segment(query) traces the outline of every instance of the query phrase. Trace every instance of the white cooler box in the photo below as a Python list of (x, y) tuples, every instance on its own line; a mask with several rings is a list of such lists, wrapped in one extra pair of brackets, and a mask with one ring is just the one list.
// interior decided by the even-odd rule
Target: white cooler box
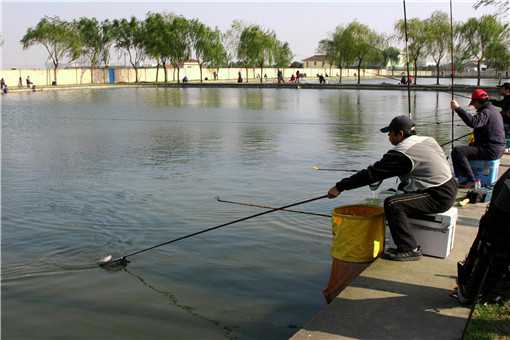
[(412, 227), (412, 232), (415, 237), (417, 242), (421, 247), (423, 254), (435, 257), (446, 258), (450, 253), (454, 245), (454, 239), (455, 229), (458, 213), (458, 209), (454, 207), (443, 213), (424, 215), (423, 217), (409, 219)]

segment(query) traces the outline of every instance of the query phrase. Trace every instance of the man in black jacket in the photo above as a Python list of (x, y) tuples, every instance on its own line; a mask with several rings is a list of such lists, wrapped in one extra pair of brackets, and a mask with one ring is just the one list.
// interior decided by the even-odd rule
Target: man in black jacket
[(444, 152), (432, 137), (416, 136), (415, 125), (408, 116), (398, 116), (393, 119), (388, 127), (382, 128), (381, 132), (388, 133), (389, 140), (394, 147), (383, 156), (381, 160), (349, 177), (343, 179), (330, 189), (328, 193), (329, 198), (335, 198), (343, 191), (357, 188), (381, 181), (388, 178), (398, 176), (401, 181), (399, 188), (405, 192), (385, 199), (384, 206), (385, 215), (394, 241), (397, 247), (385, 251), (383, 258), (398, 261), (406, 261), (419, 260), (421, 256), (421, 250), (410, 229), (409, 216), (447, 211), (455, 202), (457, 187)]
[(503, 99), (499, 100), (492, 99), (491, 102), (493, 105), (501, 108), (501, 114), (503, 118), (503, 121), (505, 125), (506, 134), (510, 134), (510, 82), (506, 82), (500, 86), (500, 93), (503, 97)]
[(490, 102), (488, 98), (487, 92), (481, 89), (475, 89), (472, 94), (470, 105), (475, 107), (477, 114), (472, 115), (467, 112), (454, 100), (451, 101), (451, 106), (467, 126), (474, 128), (474, 143), (471, 145), (454, 147), (452, 151), (452, 159), (454, 170), (456, 177), (464, 177), (468, 179), (465, 183), (459, 183), (459, 187), (469, 188), (473, 188), (475, 184), (476, 179), (468, 160), (495, 160), (500, 158), (504, 152), (506, 144), (505, 134), (502, 116)]

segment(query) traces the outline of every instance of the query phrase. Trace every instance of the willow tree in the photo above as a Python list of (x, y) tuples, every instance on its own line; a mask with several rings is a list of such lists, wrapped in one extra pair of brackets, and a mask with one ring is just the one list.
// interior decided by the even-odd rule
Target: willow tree
[[(418, 73), (418, 63), (420, 59), (424, 57), (426, 49), (427, 38), (425, 26), (425, 22), (417, 18), (415, 18), (408, 20), (407, 25), (408, 46), (407, 47), (408, 54), (407, 56), (408, 60), (412, 62), (413, 66), (414, 76), (414, 84), (418, 83), (417, 82)], [(395, 25), (395, 29), (397, 32), (397, 36), (400, 40), (405, 41), (406, 32), (404, 20), (399, 20)]]
[(396, 64), (398, 64), (400, 60), (400, 50), (394, 47), (390, 46), (385, 48), (381, 51), (384, 62), (384, 67), (386, 67), (389, 63), (391, 66), (391, 75), (394, 76), (395, 63)]
[(288, 67), (290, 64), (294, 55), (293, 54), (288, 43), (288, 42), (277, 41), (275, 44), (274, 59), (274, 66), (280, 68)]
[(79, 58), (81, 49), (79, 37), (73, 25), (56, 17), (45, 17), (38, 22), (35, 28), (30, 27), (20, 41), (24, 49), (26, 49), (36, 44), (42, 45), (48, 53), (48, 58), (53, 63), (54, 77), (55, 85), (57, 82), (57, 70), (59, 66), (67, 56), (69, 63)]
[(130, 63), (135, 70), (135, 82), (139, 81), (138, 70), (142, 61), (146, 58), (144, 41), (146, 32), (144, 23), (139, 21), (133, 16), (129, 21), (125, 19), (118, 20), (114, 19), (112, 27), (113, 39), (115, 43), (115, 47), (119, 50), (123, 50), (128, 55)]
[(73, 22), (73, 24), (76, 28), (80, 40), (81, 54), (89, 59), (91, 76), (91, 83), (94, 83), (93, 72), (102, 61), (106, 66), (109, 60), (109, 50), (112, 44), (113, 40), (112, 24), (107, 20), (100, 23), (94, 18), (90, 19), (90, 18), (83, 17)]
[(510, 43), (506, 42), (506, 43), (497, 42), (492, 44), (488, 47), (487, 57), (487, 61), (490, 67), (496, 70), (498, 78), (498, 85), (501, 85), (501, 73), (510, 69)]
[(330, 64), (334, 65), (340, 69), (340, 75), (339, 82), (342, 83), (342, 78), (343, 68), (353, 63), (354, 59), (353, 40), (354, 36), (343, 26), (337, 26), (334, 32), (330, 36), (329, 38), (319, 41), (319, 46), (317, 50), (320, 53), (324, 53)]
[(345, 29), (345, 39), (348, 45), (347, 46), (349, 53), (349, 55), (352, 59), (357, 69), (357, 83), (360, 84), (360, 72), (362, 66), (366, 66), (371, 63), (378, 63), (382, 58), (380, 47), (382, 44), (383, 40), (381, 36), (367, 26), (356, 21), (349, 24)]
[(223, 58), (223, 54), (224, 48), (221, 39), (221, 32), (218, 30), (213, 30), (196, 19), (189, 22), (189, 28), (190, 40), (195, 57), (199, 65), (200, 73), (200, 82), (203, 83), (203, 78), (202, 74), (204, 65), (218, 64), (218, 58)]
[(439, 85), (440, 65), (442, 60), (448, 53), (451, 46), (451, 39), (450, 24), (448, 14), (440, 11), (435, 11), (429, 18), (425, 20), (425, 50), (429, 56), (433, 59), (436, 67), (436, 84)]
[(156, 73), (156, 82), (159, 77), (159, 69), (162, 65), (164, 73), (164, 82), (166, 83), (168, 80), (167, 70), (166, 66), (169, 61), (170, 55), (171, 53), (169, 40), (172, 38), (170, 32), (170, 27), (169, 27), (172, 15), (168, 14), (153, 13), (149, 12), (145, 20), (144, 50), (149, 57), (153, 58), (157, 62)]
[(246, 76), (248, 80), (248, 67), (260, 67), (260, 82), (263, 82), (263, 69), (265, 65), (271, 65), (273, 61), (274, 57), (275, 46), (277, 45), (277, 40), (274, 32), (262, 29), (260, 26), (254, 25), (245, 28), (241, 34), (240, 38), (238, 56), (245, 66), (247, 75)]
[(462, 55), (467, 59), (471, 59), (476, 63), (477, 71), (477, 86), (480, 86), (481, 70), (481, 64), (487, 61), (488, 53), (488, 47), (494, 44), (503, 43), (509, 31), (509, 27), (508, 24), (503, 24), (493, 16), (489, 15), (485, 15), (478, 19), (473, 17), (469, 19), (459, 27), (460, 47)]
[(190, 24), (188, 20), (181, 16), (175, 16), (170, 19), (168, 27), (168, 35), (169, 39), (168, 41), (170, 53), (169, 58), (170, 61), (174, 67), (174, 70), (177, 69), (177, 80), (180, 84), (180, 68), (185, 61), (189, 59), (191, 54), (190, 41)]

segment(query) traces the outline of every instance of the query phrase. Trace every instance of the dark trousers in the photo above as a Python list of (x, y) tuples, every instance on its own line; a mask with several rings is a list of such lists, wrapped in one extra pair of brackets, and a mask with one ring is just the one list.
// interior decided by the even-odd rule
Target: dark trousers
[(452, 161), (456, 178), (461, 176), (467, 178), (467, 182), (474, 182), (476, 179), (473, 172), (468, 160), (490, 160), (497, 159), (483, 149), (479, 147), (475, 146), (455, 146), (452, 151)]
[(456, 180), (452, 179), (440, 186), (417, 192), (397, 195), (385, 199), (384, 206), (385, 216), (388, 222), (392, 237), (398, 248), (403, 251), (408, 251), (417, 248), (418, 245), (411, 231), (409, 223), (409, 217), (418, 215), (444, 212), (451, 208), (455, 201), (457, 190)]

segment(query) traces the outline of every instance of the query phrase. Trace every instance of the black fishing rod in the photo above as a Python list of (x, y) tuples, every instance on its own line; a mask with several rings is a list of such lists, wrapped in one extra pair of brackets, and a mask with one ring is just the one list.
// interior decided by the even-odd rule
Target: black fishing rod
[(110, 268), (116, 266), (125, 266), (129, 262), (127, 258), (146, 252), (153, 249), (195, 236), (201, 234), (224, 227), (230, 225), (240, 222), (244, 221), (280, 210), (283, 210), (295, 206), (307, 203), (326, 198), (328, 197), (328, 194), (324, 195), (302, 201), (286, 205), (278, 208), (274, 208), (268, 211), (263, 212), (238, 219), (212, 227), (193, 233), (183, 236), (164, 242), (157, 244), (153, 246), (130, 253), (122, 256), (112, 260), (112, 255), (108, 255), (104, 257), (98, 261), (99, 266), (104, 267)]
[[(328, 168), (327, 169), (321, 168), (320, 168), (317, 166), (312, 167), (316, 170), (334, 171), (341, 172), (357, 172), (361, 170), (352, 170)], [(443, 147), (468, 136), (473, 132), (471, 132), (466, 134), (449, 141), (441, 144), (438, 145), (442, 147)], [(459, 125), (462, 126), (464, 125)]]
[[(453, 102), (454, 98), (454, 46), (454, 42), (453, 21), (453, 17), (452, 0), (450, 0), (450, 37), (451, 59), (451, 99)], [(452, 107), (451, 112), (451, 136), (452, 142), (454, 139), (454, 110)], [(453, 141), (452, 144), (452, 150), (454, 146), (454, 145)]]
[(351, 172), (355, 173), (359, 171), (360, 170), (348, 169), (344, 169), (326, 168), (322, 168), (318, 166), (314, 166), (312, 167), (314, 170), (323, 171), (336, 171)]
[[(224, 200), (217, 196), (216, 199), (218, 202), (225, 203), (233, 204), (243, 206), (253, 207), (265, 209), (275, 209), (274, 207), (263, 205), (236, 201)], [(331, 215), (324, 214), (311, 212), (297, 210), (289, 209), (281, 209), (281, 211), (283, 211), (302, 214), (309, 215), (325, 217), (331, 217)]]
[(439, 145), (442, 147), (447, 145), (466, 137), (470, 135), (472, 132), (466, 134), (449, 141), (441, 144)]
[(409, 60), (408, 41), (408, 34), (407, 19), (406, 8), (406, 4), (405, 0), (403, 0), (404, 20), (405, 39), (406, 51), (406, 63), (407, 75), (407, 79), (406, 84), (407, 82), (408, 100), (408, 110), (409, 118), (412, 118), (411, 109), (411, 99), (410, 78)]

